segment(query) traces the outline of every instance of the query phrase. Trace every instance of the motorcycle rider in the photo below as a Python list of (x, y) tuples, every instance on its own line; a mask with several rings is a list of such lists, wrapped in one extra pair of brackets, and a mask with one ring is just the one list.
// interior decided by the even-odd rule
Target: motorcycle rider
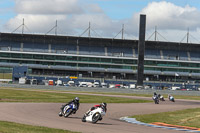
[(170, 94), (168, 94), (168, 96), (169, 100), (173, 99), (173, 96)]
[(85, 114), (85, 116), (89, 116), (87, 115), (93, 110), (98, 108), (102, 108), (106, 113), (107, 109), (107, 103), (102, 103), (98, 105), (94, 105), (93, 107), (90, 107), (92, 108), (88, 110)]
[(65, 106), (73, 103), (75, 105), (75, 109), (73, 111), (74, 115), (79, 108), (80, 103), (79, 102), (79, 97), (75, 97), (75, 99), (73, 99), (62, 107), (61, 110), (63, 110)]
[(158, 96), (156, 92), (154, 92), (154, 94), (152, 98), (153, 98), (154, 101)]
[(164, 96), (160, 94), (158, 94), (158, 98), (163, 101), (165, 101), (164, 98)]

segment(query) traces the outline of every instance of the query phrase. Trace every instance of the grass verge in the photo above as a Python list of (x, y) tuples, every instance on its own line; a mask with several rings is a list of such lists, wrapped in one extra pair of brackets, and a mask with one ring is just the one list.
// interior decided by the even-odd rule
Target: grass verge
[(160, 122), (168, 124), (178, 125), (182, 126), (186, 126), (200, 128), (200, 108), (196, 108), (194, 109), (189, 109), (177, 111), (171, 112), (158, 113), (154, 114), (138, 115), (132, 116), (132, 118), (136, 118), (139, 121), (147, 123)]
[(151, 101), (126, 98), (113, 97), (101, 96), (82, 95), (74, 94), (70, 94), (58, 92), (59, 91), (44, 92), (37, 90), (38, 91), (20, 90), (16, 90), (11, 88), (9, 89), (2, 89), (1, 87), (0, 92), (0, 102), (43, 102), (62, 103), (67, 102), (69, 101), (76, 97), (79, 97), (81, 103), (99, 103), (103, 102), (112, 103), (142, 103), (153, 102)]
[[(130, 93), (132, 94), (128, 93), (118, 93), (112, 92), (114, 93), (106, 92), (87, 92), (73, 91), (74, 92), (86, 93), (95, 94), (104, 94), (113, 95), (132, 96), (147, 97), (152, 97), (153, 96), (153, 92), (152, 94), (140, 94)], [(174, 99), (178, 99), (193, 100), (200, 100), (200, 96), (196, 96), (184, 95), (172, 95), (176, 98)], [(165, 94), (163, 95), (166, 100), (168, 96), (169, 95)], [(171, 94), (173, 94), (172, 92)]]
[(50, 128), (37, 126), (33, 126), (21, 124), (10, 122), (0, 121), (0, 133), (77, 133), (79, 132), (74, 132), (65, 130)]
[[(126, 93), (110, 92), (96, 92), (80, 91), (71, 91), (71, 90), (69, 91), (65, 90), (67, 91), (59, 90), (52, 90), (50, 91), (61, 92), (76, 92), (81, 93), (96, 94), (102, 94), (115, 95), (130, 96), (146, 97), (152, 97), (153, 94), (142, 94), (130, 93)], [(173, 93), (171, 93), (175, 98), (176, 99), (194, 100), (200, 100), (200, 97), (199, 96), (183, 95), (173, 95)], [(0, 87), (0, 89), (5, 89), (3, 88), (12, 89), (20, 89), (20, 88), (4, 87)], [(49, 91), (49, 89), (48, 89), (36, 89), (34, 90)], [(163, 94), (163, 95), (166, 100), (168, 96), (167, 94)], [(29, 88), (26, 90), (33, 90), (35, 89), (31, 89)], [(197, 92), (198, 94), (198, 91)]]

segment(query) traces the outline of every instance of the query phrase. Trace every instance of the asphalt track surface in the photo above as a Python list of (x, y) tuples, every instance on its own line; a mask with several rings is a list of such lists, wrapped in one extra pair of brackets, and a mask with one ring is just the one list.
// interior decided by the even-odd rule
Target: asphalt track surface
[[(177, 100), (173, 103), (167, 100), (165, 102), (161, 102), (157, 105), (153, 103), (142, 103), (112, 104), (108, 104), (108, 110), (106, 115), (103, 119), (96, 124), (86, 122), (86, 123), (82, 122), (81, 119), (84, 113), (95, 104), (80, 104), (80, 107), (76, 114), (71, 115), (69, 118), (59, 117), (58, 114), (60, 108), (63, 103), (0, 103), (0, 120), (14, 122), (31, 125), (42, 126), (53, 128), (63, 129), (72, 131), (76, 131), (86, 133), (170, 133), (182, 133), (185, 131), (179, 131), (157, 128), (150, 127), (139, 125), (133, 124), (122, 121), (118, 119), (125, 116), (130, 116), (140, 114), (148, 114), (160, 112), (164, 112), (184, 109), (200, 107), (200, 101), (188, 100)], [(136, 96), (131, 98), (137, 98)], [(121, 97), (126, 97), (125, 95)]]

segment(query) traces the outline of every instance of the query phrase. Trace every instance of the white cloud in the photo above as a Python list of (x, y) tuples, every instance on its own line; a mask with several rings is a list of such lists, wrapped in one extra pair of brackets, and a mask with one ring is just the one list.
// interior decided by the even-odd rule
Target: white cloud
[[(67, 35), (79, 35), (88, 27), (88, 23), (91, 22), (92, 29), (104, 37), (114, 37), (121, 29), (123, 24), (125, 24), (125, 31), (126, 35), (125, 38), (130, 39), (136, 39), (138, 35), (139, 28), (139, 14), (147, 14), (147, 35), (146, 40), (152, 34), (155, 26), (159, 27), (158, 28), (158, 32), (164, 36), (167, 40), (172, 41), (180, 41), (184, 36), (188, 27), (189, 27), (193, 35), (199, 33), (200, 21), (199, 22), (200, 15), (200, 11), (193, 7), (187, 5), (184, 7), (177, 6), (172, 3), (163, 1), (161, 2), (152, 2), (150, 3), (138, 13), (133, 13), (132, 18), (128, 18), (123, 20), (114, 20), (107, 16), (106, 14), (98, 4), (84, 3), (86, 4), (80, 3), (83, 1), (77, 0), (16, 0), (16, 7), (15, 7), (17, 15), (13, 18), (8, 21), (6, 25), (7, 30), (11, 31), (18, 27), (22, 23), (22, 19), (25, 18), (25, 23), (29, 29), (33, 32), (38, 32), (45, 33), (49, 30), (55, 25), (55, 21), (58, 20), (58, 25), (59, 27), (58, 32), (63, 33), (67, 33)], [(160, 40), (164, 40), (161, 36)]]
[(16, 11), (21, 14), (55, 14), (78, 14), (83, 12), (83, 9), (79, 5), (77, 0), (15, 0), (16, 2)]
[(24, 20), (24, 22), (26, 26), (30, 31), (28, 31), (26, 28), (25, 30), (29, 32), (35, 32), (45, 33), (51, 28), (55, 25), (55, 21), (57, 20), (62, 21), (66, 19), (66, 16), (64, 15), (38, 15), (24, 14), (20, 14), (16, 16), (15, 17), (15, 18), (10, 19), (8, 23), (7, 21), (6, 27), (7, 25), (7, 29), (9, 29), (9, 31), (13, 31), (14, 30), (22, 24), (23, 18)]
[(84, 7), (87, 8), (87, 10), (91, 13), (103, 13), (103, 10), (96, 4), (89, 4)]
[(146, 14), (147, 16), (147, 28), (152, 28), (156, 26), (156, 25), (160, 27), (162, 29), (175, 29), (184, 30), (188, 28), (188, 27), (193, 28), (200, 26), (199, 20), (200, 16), (199, 11), (195, 8), (187, 5), (184, 7), (177, 6), (169, 2), (161, 1), (163, 2), (154, 2), (150, 3), (147, 7), (143, 9), (140, 13)]

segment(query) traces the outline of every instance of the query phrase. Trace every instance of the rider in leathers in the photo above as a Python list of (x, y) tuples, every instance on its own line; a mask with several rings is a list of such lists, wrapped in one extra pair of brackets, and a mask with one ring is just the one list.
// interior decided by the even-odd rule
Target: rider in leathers
[(74, 115), (79, 108), (80, 103), (79, 102), (79, 98), (77, 97), (74, 99), (73, 99), (62, 107), (61, 109), (63, 110), (65, 106), (73, 103), (75, 106), (76, 107), (73, 111)]
[(86, 117), (92, 110), (99, 108), (102, 108), (106, 113), (107, 109), (107, 104), (106, 103), (102, 103), (98, 105), (94, 105), (93, 107), (90, 107), (92, 108), (85, 113)]

